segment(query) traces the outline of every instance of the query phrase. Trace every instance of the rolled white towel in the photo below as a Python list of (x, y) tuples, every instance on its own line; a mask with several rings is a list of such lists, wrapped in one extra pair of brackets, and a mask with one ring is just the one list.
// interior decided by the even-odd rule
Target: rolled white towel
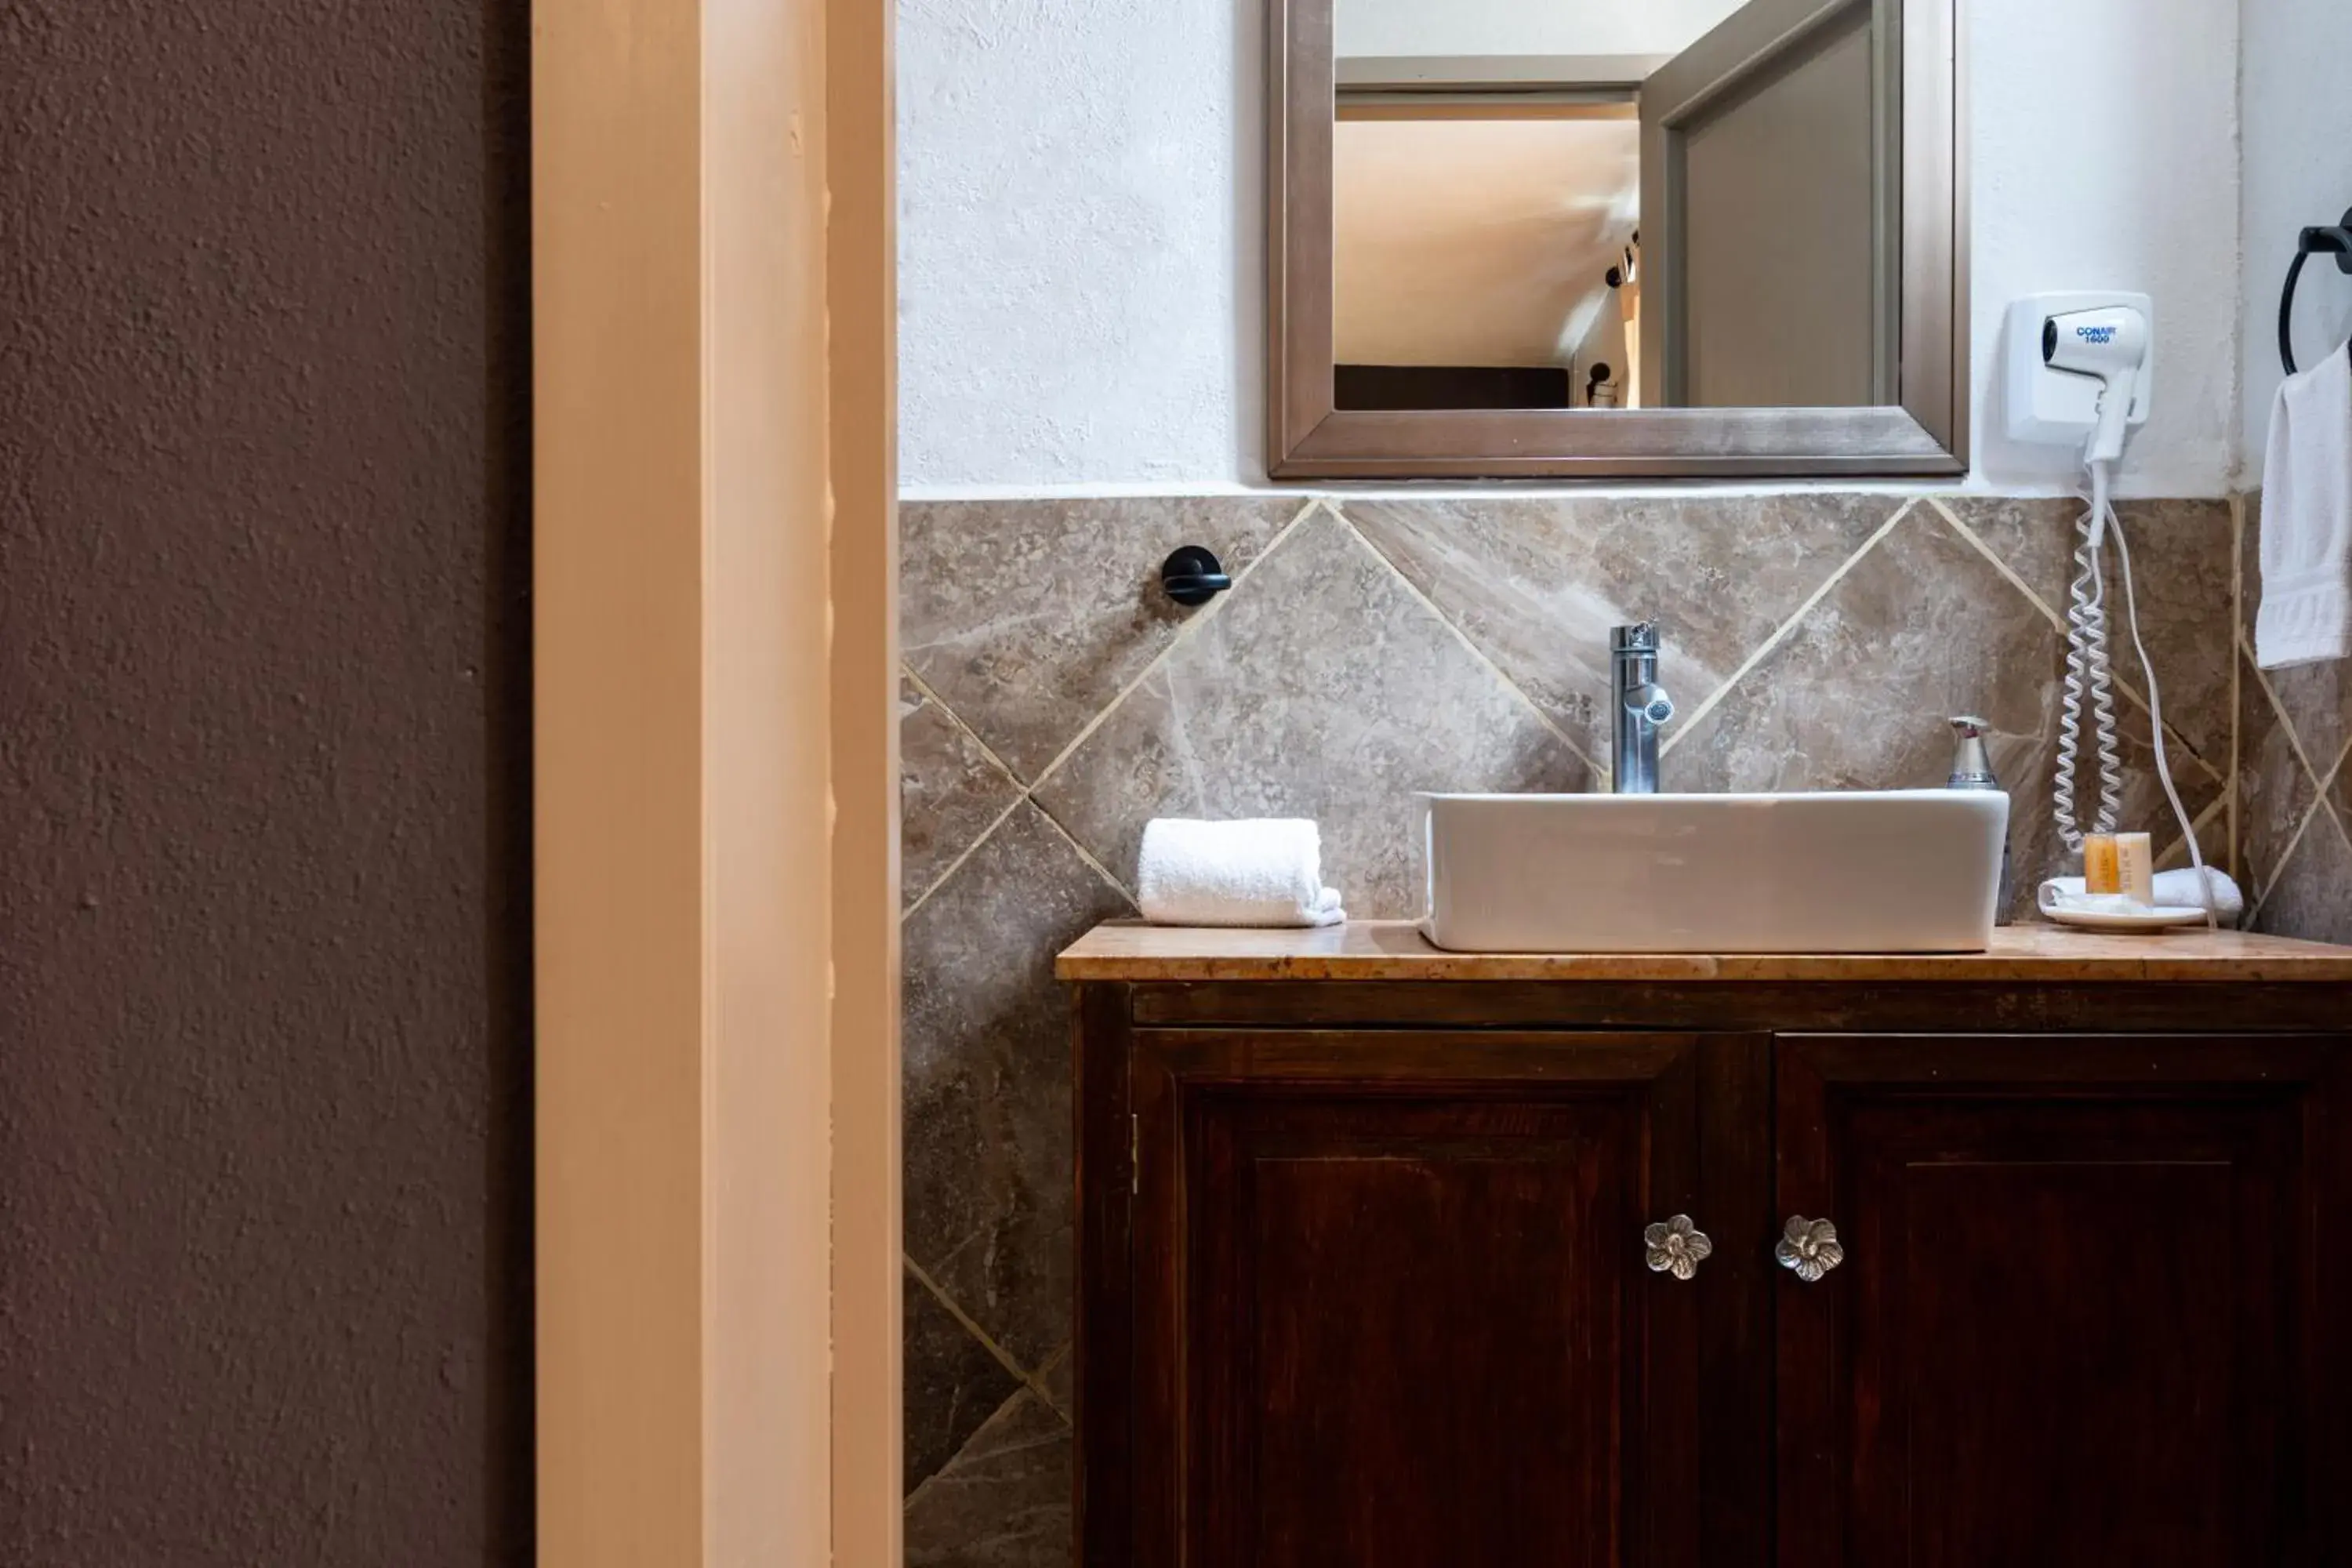
[(1138, 894), (1144, 917), (1155, 924), (1234, 927), (1320, 927), (1344, 921), (1339, 892), (1323, 885), (1320, 873), (1319, 832), (1316, 822), (1297, 819), (1259, 819), (1226, 822), (1156, 818), (1146, 825), (1139, 858)]
[[(2152, 879), (2155, 903), (2159, 906), (2189, 909), (2202, 908), (2195, 868), (2186, 868), (2157, 873)], [(2208, 886), (2212, 893), (2212, 910), (2216, 920), (2224, 926), (2234, 926), (2245, 909), (2242, 889), (2227, 873), (2210, 866), (2204, 868)], [(2063, 904), (2088, 900), (2085, 879), (2078, 877), (2047, 879), (2041, 886), (2040, 905), (2045, 910)]]

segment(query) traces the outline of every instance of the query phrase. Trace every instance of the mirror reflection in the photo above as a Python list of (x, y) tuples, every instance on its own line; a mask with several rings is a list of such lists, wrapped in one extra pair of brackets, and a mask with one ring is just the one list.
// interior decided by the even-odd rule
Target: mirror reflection
[(1899, 184), (1900, 5), (1886, 0), (1337, 0), (1333, 160), (1333, 331), (1337, 407), (1366, 410), (1852, 407), (1895, 402)]

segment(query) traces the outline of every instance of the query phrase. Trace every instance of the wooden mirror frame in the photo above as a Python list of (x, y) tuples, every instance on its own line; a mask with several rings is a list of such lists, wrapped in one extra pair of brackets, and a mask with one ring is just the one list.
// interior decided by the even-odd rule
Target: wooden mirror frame
[[(1454, 478), (1635, 478), (1954, 477), (1968, 471), (1970, 370), (1965, 156), (1960, 121), (1964, 75), (1957, 43), (1959, 0), (1901, 0), (1901, 89), (1899, 348), (1894, 404), (1868, 408), (1346, 411), (1336, 407), (1333, 339), (1333, 128), (1336, 104), (1334, 0), (1268, 0), (1268, 475), (1276, 479)], [(1848, 8), (1852, 0), (1819, 0), (1814, 18), (1824, 25)]]

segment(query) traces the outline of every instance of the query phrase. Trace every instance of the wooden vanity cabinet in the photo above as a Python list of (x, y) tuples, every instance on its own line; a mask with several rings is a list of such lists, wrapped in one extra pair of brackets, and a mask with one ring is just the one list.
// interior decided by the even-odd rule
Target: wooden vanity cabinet
[(1137, 1489), (1137, 1564), (1539, 1563), (1593, 1568), (1625, 1561), (1696, 1563), (1696, 1293), (1643, 1267), (1643, 1217), (1698, 1208), (1697, 1041), (1685, 1035), (1150, 1032), (1137, 1037), (1129, 1067), (1140, 1174), (1134, 1194), (1135, 1453), (1152, 1457)]
[(2351, 1214), (2343, 1136), (2352, 1041), (2339, 1037), (2188, 1035), (2090, 1037), (1782, 1037), (1777, 1043), (1777, 1207), (1790, 1215), (1834, 1215), (1846, 1260), (1813, 1285), (1785, 1277), (1777, 1293), (1780, 1561), (1787, 1568), (1826, 1563), (1903, 1563), (1916, 1568), (2034, 1563), (2204, 1568), (2347, 1561), (2341, 1522), (2352, 1302), (2339, 1262)]
[[(1088, 1568), (1426, 1568), (1430, 1565), (2210, 1565), (2352, 1563), (2352, 1545), (2322, 1518), (2351, 1470), (2352, 1035), (2352, 987), (2194, 987), (2162, 1028), (2089, 988), (1244, 984), (1090, 983), (1079, 987), (1079, 1554)], [(1649, 1268), (1644, 1227), (1687, 1213), (1714, 1245), (1687, 1281)], [(1832, 1222), (1839, 1257), (1809, 1280), (1775, 1257), (1790, 1217)]]

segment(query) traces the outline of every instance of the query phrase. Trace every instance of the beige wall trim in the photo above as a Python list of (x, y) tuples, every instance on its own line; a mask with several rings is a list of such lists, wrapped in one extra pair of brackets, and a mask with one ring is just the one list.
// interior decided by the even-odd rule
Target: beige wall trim
[[(616, 0), (591, 8), (546, 1), (534, 17), (539, 1456), (541, 1562), (562, 1566), (895, 1563), (897, 1516), (896, 1268), (897, 1215), (895, 923), (873, 913), (894, 899), (888, 363), (836, 380), (828, 371), (827, 328), (867, 353), (888, 340), (888, 188), (835, 190), (863, 249), (856, 292), (829, 299), (827, 180), (887, 181), (887, 8), (842, 0)], [(827, 99), (866, 105), (833, 165)], [(879, 611), (885, 632), (836, 635)], [(827, 86), (845, 64), (866, 79)]]
[(899, 919), (896, 205), (894, 9), (891, 0), (829, 0), (827, 26), (826, 158), (830, 179), (829, 290), (833, 517), (833, 773), (836, 799), (833, 898), (836, 1002), (834, 1016), (834, 1477), (835, 1562), (856, 1568), (899, 1563), (902, 1486)]

